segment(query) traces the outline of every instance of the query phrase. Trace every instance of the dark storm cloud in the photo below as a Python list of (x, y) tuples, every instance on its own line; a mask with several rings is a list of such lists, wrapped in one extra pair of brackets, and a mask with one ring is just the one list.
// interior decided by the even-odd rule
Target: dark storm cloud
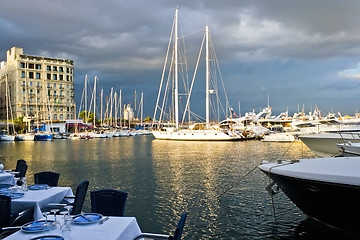
[[(124, 90), (130, 99), (135, 89), (145, 92), (148, 116), (153, 110), (163, 62), (172, 24), (175, 9), (178, 3), (182, 31), (187, 34), (197, 31), (208, 24), (232, 104), (237, 106), (238, 100), (242, 102), (244, 111), (266, 105), (266, 94), (270, 93), (274, 110), (282, 111), (286, 102), (294, 108), (301, 101), (307, 101), (308, 106), (326, 97), (325, 89), (341, 98), (346, 95), (356, 101), (357, 97), (354, 91), (346, 90), (356, 79), (359, 74), (360, 34), (358, 9), (360, 9), (360, 2), (352, 0), (290, 1), (279, 0), (265, 1), (242, 1), (236, 0), (218, 1), (214, 0), (174, 1), (163, 0), (151, 1), (140, 0), (128, 1), (91, 1), (79, 0), (75, 1), (15, 0), (3, 2), (0, 11), (0, 60), (5, 60), (7, 50), (14, 46), (23, 47), (25, 54), (71, 59), (75, 60), (75, 78), (78, 98), (82, 89), (84, 76), (88, 73), (90, 80), (97, 74), (101, 85), (109, 89), (113, 87)], [(186, 46), (191, 50), (198, 49), (200, 44), (199, 39), (188, 37)], [(350, 105), (346, 106), (355, 109), (357, 104)], [(329, 109), (334, 102), (328, 101)]]

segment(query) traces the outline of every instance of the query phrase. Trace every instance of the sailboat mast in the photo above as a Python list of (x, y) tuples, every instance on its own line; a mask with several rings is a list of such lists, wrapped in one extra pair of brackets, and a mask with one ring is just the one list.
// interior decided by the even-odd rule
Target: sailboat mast
[(175, 25), (174, 44), (174, 61), (175, 67), (174, 71), (175, 75), (175, 87), (174, 91), (175, 103), (175, 117), (176, 129), (180, 128), (179, 127), (179, 118), (178, 114), (179, 110), (178, 95), (178, 9), (176, 9), (175, 16)]
[(94, 94), (94, 107), (93, 122), (93, 129), (95, 129), (95, 125), (96, 113), (95, 115), (96, 111), (96, 86), (97, 76), (95, 76), (94, 85), (94, 92), (93, 90)]
[(87, 75), (85, 75), (85, 84), (84, 89), (85, 93), (84, 91), (85, 97), (84, 96), (85, 104), (85, 117), (84, 115), (85, 119), (85, 123), (87, 127), (87, 119), (88, 121), (87, 117), (88, 119), (87, 108)]
[(207, 25), (205, 29), (206, 39), (206, 128), (209, 129), (210, 127), (209, 120), (210, 116), (209, 91), (209, 34), (208, 27)]
[(8, 75), (6, 75), (6, 80), (5, 78), (6, 82), (4, 83), (6, 83), (5, 87), (6, 107), (7, 124), (7, 134), (10, 134), (9, 129), (9, 103), (8, 88)]

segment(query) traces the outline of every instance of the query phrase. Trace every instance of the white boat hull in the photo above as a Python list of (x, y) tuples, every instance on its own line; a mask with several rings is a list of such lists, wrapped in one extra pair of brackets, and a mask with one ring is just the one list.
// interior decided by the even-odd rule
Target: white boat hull
[(0, 137), (0, 141), (15, 141), (15, 136), (9, 135), (1, 135)]
[(20, 134), (16, 135), (15, 139), (18, 141), (34, 141), (35, 139), (35, 135), (33, 134)]
[(344, 143), (344, 141), (359, 142), (360, 142), (360, 138), (358, 135), (358, 133), (354, 134), (344, 133), (338, 134), (340, 133), (324, 133), (322, 134), (304, 135), (299, 137), (303, 143), (307, 145), (313, 153), (314, 152), (317, 156), (322, 157), (330, 157), (341, 154), (340, 153), (338, 147), (335, 145), (338, 143)]
[(265, 142), (294, 142), (295, 140), (295, 136), (290, 133), (277, 133), (273, 134), (265, 135), (262, 141)]
[(237, 135), (232, 132), (225, 132), (214, 130), (180, 130), (178, 131), (171, 132), (167, 131), (152, 131), (153, 136), (157, 139), (168, 140), (193, 141), (230, 141), (241, 140), (242, 138), (241, 136)]

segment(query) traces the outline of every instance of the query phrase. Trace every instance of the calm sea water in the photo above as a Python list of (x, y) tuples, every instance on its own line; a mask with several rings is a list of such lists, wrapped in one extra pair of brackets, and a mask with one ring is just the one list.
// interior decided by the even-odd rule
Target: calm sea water
[[(308, 218), (282, 193), (275, 195), (273, 201), (265, 189), (269, 182), (268, 178), (257, 169), (245, 176), (263, 160), (292, 159), (314, 157), (306, 146), (301, 143), (268, 143), (257, 141), (235, 142), (190, 142), (155, 140), (152, 136), (136, 136), (136, 137), (83, 140), (55, 140), (51, 142), (0, 142), (0, 160), (8, 170), (15, 167), (17, 159), (25, 159), (29, 166), (27, 174), (29, 184), (33, 183), (33, 173), (50, 170), (60, 173), (59, 185), (72, 187), (74, 191), (77, 185), (85, 179), (90, 181), (89, 191), (106, 188), (118, 189), (129, 193), (128, 200), (125, 212), (127, 216), (135, 216), (143, 232), (168, 233), (173, 231), (182, 212), (186, 210), (189, 214), (184, 232), (184, 239), (317, 239), (337, 236), (343, 239), (349, 238)], [(84, 211), (90, 211), (89, 194), (84, 205)], [(224, 191), (244, 177), (246, 177), (218, 199)]]

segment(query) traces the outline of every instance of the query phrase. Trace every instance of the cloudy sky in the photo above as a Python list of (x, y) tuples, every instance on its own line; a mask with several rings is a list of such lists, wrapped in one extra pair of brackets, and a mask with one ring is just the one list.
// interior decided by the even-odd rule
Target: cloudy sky
[(291, 1), (281, 0), (261, 1), (227, 0), (223, 1), (213, 0), (174, 1), (170, 0), (105, 0), (101, 1), (89, 0), (15, 0), (9, 1), (3, 0), (0, 9), (0, 61), (6, 60), (6, 51), (15, 46), (24, 48), (25, 54), (74, 60), (76, 91), (76, 99), (80, 100), (85, 74), (92, 80), (96, 75), (105, 92), (110, 92), (111, 87), (118, 91), (122, 89), (124, 102), (134, 102), (134, 91), (144, 92), (145, 114), (152, 117), (176, 5), (179, 5), (179, 16), (182, 30), (184, 34), (195, 32), (207, 25), (209, 26), (230, 103), (237, 112), (240, 104), (242, 113), (266, 107), (269, 94), (270, 104), (274, 112), (279, 113), (288, 109), (291, 114), (304, 106), (306, 111), (314, 110), (316, 106), (326, 113), (330, 111), (352, 114), (359, 109), (360, 87), (360, 0), (299, 0)]

